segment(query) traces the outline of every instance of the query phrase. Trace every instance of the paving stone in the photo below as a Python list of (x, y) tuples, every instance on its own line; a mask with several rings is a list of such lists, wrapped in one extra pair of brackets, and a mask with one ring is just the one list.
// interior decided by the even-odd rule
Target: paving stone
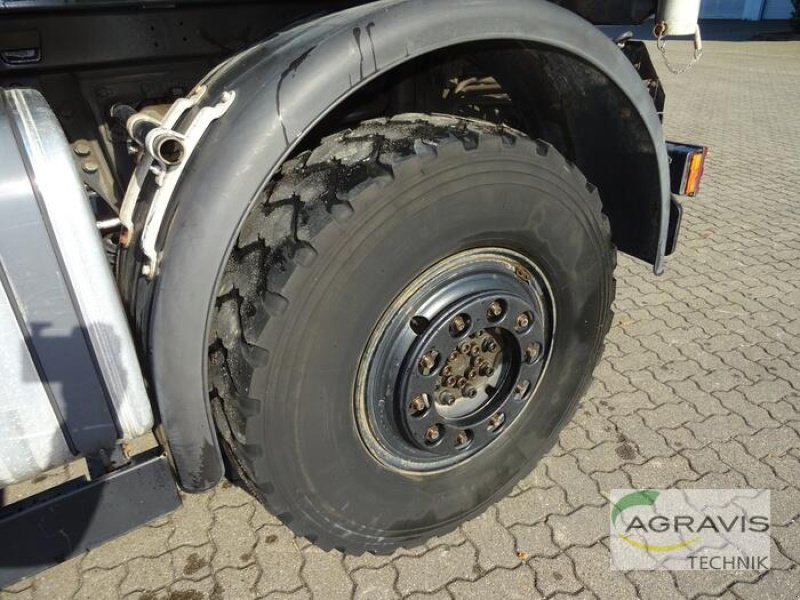
[(295, 544), (294, 537), (288, 529), (282, 526), (266, 526), (259, 530), (257, 536), (257, 543), (253, 550), (254, 558), (261, 568), (263, 576), (259, 579), (256, 590), (260, 596), (275, 591), (289, 591), (304, 585), (300, 575), (300, 569), (303, 563), (303, 556)]
[(399, 574), (397, 587), (403, 595), (413, 592), (432, 592), (445, 585), (455, 579), (472, 580), (476, 578), (474, 566), (476, 566), (476, 552), (470, 544), (464, 544), (455, 548), (441, 547), (431, 550), (419, 558), (401, 557), (394, 562)]
[(615, 424), (619, 433), (628, 441), (634, 444), (639, 454), (646, 458), (657, 456), (668, 456), (674, 453), (667, 444), (664, 437), (646, 425), (643, 419), (638, 414), (629, 416), (617, 417), (612, 417), (612, 420)]
[(577, 576), (589, 590), (601, 598), (611, 598), (618, 600), (637, 599), (638, 596), (634, 587), (626, 578), (623, 572), (610, 570), (609, 550), (602, 543), (598, 543), (589, 548), (573, 547), (567, 551), (575, 567)]
[(224, 590), (223, 595), (224, 598), (251, 598), (255, 596), (255, 590), (256, 583), (260, 575), (260, 569), (255, 565), (251, 565), (242, 569), (229, 567), (221, 569), (215, 573), (215, 578), (220, 588)]
[(673, 580), (671, 572), (663, 571), (628, 571), (626, 576), (637, 588), (641, 598), (664, 600), (682, 600), (686, 597), (678, 591)]
[(793, 600), (800, 597), (800, 573), (796, 568), (791, 571), (781, 571), (773, 570), (769, 571), (756, 583), (736, 583), (731, 590), (742, 600), (761, 600), (765, 598)]
[(515, 541), (509, 532), (497, 519), (497, 511), (496, 507), (491, 508), (478, 517), (464, 524), (461, 529), (478, 551), (478, 563), (486, 572), (498, 566), (508, 568), (514, 568), (520, 563), (516, 555)]
[(325, 552), (304, 552), (305, 561), (301, 569), (301, 575), (313, 596), (333, 600), (349, 600), (353, 591), (353, 582), (348, 575), (344, 566), (341, 553), (335, 551)]
[(547, 475), (565, 491), (567, 502), (575, 508), (586, 504), (600, 504), (605, 501), (600, 495), (594, 481), (584, 472), (579, 469), (575, 458), (569, 455), (558, 457), (548, 457), (543, 460), (547, 466)]
[(240, 567), (244, 561), (241, 557), (252, 554), (257, 541), (256, 536), (249, 523), (250, 518), (255, 508), (251, 505), (244, 505), (236, 507), (230, 507), (226, 505), (217, 509), (214, 514), (215, 518), (211, 530), (211, 536), (216, 549), (212, 559), (212, 566), (215, 570), (228, 566)]
[(554, 515), (547, 520), (553, 532), (553, 540), (560, 548), (566, 548), (572, 545), (590, 546), (607, 536), (609, 531), (608, 520), (609, 511), (608, 504), (605, 500), (602, 505), (596, 506), (585, 505), (566, 516)]
[(552, 529), (545, 523), (539, 523), (535, 525), (515, 525), (509, 529), (516, 542), (516, 555), (519, 560), (525, 562), (531, 557), (538, 556), (552, 557), (560, 553), (561, 549), (554, 544)]
[(64, 562), (40, 574), (34, 581), (34, 591), (37, 596), (54, 600), (72, 598), (80, 587), (81, 561), (80, 557)]
[(175, 579), (170, 555), (155, 557), (139, 557), (131, 559), (127, 564), (127, 574), (120, 584), (119, 590), (122, 596), (137, 592), (156, 592), (169, 586)]
[(565, 554), (561, 554), (555, 557), (536, 557), (529, 562), (530, 568), (535, 572), (537, 589), (546, 597), (559, 592), (568, 593), (576, 593), (582, 589), (583, 585), (576, 577), (571, 559)]
[(524, 600), (541, 598), (535, 587), (536, 579), (532, 571), (523, 565), (513, 570), (497, 569), (491, 572), (474, 582), (465, 582), (461, 581), (450, 584), (448, 589), (456, 600)]
[(656, 457), (641, 465), (627, 465), (622, 468), (631, 476), (631, 480), (635, 488), (653, 488), (660, 489), (672, 487), (677, 482), (683, 480), (694, 481), (700, 476), (691, 469), (688, 461), (682, 456), (677, 455), (667, 458)]
[(517, 496), (503, 499), (497, 503), (498, 517), (501, 523), (508, 526), (518, 523), (533, 524), (544, 519), (551, 514), (569, 512), (570, 508), (566, 503), (566, 494), (559, 486), (546, 489), (535, 488), (528, 490)]
[(396, 570), (389, 565), (380, 569), (360, 569), (351, 574), (351, 578), (355, 584), (354, 600), (364, 599), (365, 600), (387, 600), (401, 597), (393, 588), (397, 575)]
[(97, 568), (81, 571), (80, 588), (75, 592), (74, 600), (96, 600), (100, 598), (118, 596), (122, 580), (125, 578), (127, 571), (125, 565), (121, 565), (113, 569), (107, 569)]

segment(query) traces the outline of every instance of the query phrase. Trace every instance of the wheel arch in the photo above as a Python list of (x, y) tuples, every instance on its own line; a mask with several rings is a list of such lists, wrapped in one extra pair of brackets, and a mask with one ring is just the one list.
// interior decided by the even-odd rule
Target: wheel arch
[[(606, 109), (617, 108), (621, 113), (610, 130), (620, 146), (614, 151), (635, 161), (609, 175), (609, 165), (591, 159), (604, 146), (601, 138), (574, 151), (573, 160), (592, 178), (605, 177), (616, 182), (616, 189), (600, 190), (615, 201), (607, 212), (620, 231), (638, 231), (639, 240), (616, 239), (627, 252), (641, 244), (633, 253), (660, 268), (664, 252), (669, 206), (668, 168), (660, 120), (644, 85), (627, 59), (601, 32), (574, 14), (544, 0), (512, 0), (508, 2), (443, 0), (438, 2), (385, 0), (312, 20), (278, 34), (220, 64), (202, 82), (208, 87), (202, 101), (185, 119), (204, 106), (215, 104), (225, 90), (235, 90), (236, 99), (225, 116), (210, 128), (192, 156), (173, 195), (160, 237), (161, 260), (158, 277), (150, 284), (133, 286), (135, 300), (127, 299), (134, 311), (166, 437), (182, 488), (192, 491), (208, 489), (223, 477), (222, 461), (208, 401), (206, 344), (217, 283), (241, 222), (269, 178), (292, 150), (334, 107), (370, 82), (412, 59), (448, 46), (504, 40), (568, 57), (569, 64), (583, 64), (595, 77), (597, 88), (607, 94)], [(645, 212), (627, 213), (626, 202), (643, 202)], [(153, 186), (146, 187), (140, 202), (146, 206)], [(573, 83), (573, 105), (584, 93)], [(583, 110), (585, 124), (597, 117), (591, 110)], [(227, 158), (236, 155), (248, 158), (237, 162)]]

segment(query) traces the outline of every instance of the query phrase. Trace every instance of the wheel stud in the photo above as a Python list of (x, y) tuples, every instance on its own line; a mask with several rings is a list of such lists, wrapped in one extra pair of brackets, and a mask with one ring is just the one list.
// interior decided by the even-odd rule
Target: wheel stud
[(467, 429), (458, 433), (455, 438), (455, 446), (460, 449), (464, 448), (469, 444), (472, 439), (471, 433)]
[(443, 392), (440, 397), (440, 402), (447, 406), (452, 406), (455, 402), (455, 398), (452, 394), (448, 392)]
[(426, 394), (417, 394), (412, 400), (410, 404), (410, 408), (412, 412), (415, 416), (419, 416), (427, 410), (429, 406), (429, 402), (428, 398)]
[(441, 437), (443, 428), (440, 424), (436, 424), (431, 426), (426, 430), (425, 437), (426, 442), (430, 444), (436, 443)]
[(462, 334), (469, 327), (470, 321), (469, 316), (465, 314), (460, 314), (453, 318), (451, 323), (450, 328), (451, 335), (456, 336)]
[(530, 317), (528, 313), (522, 313), (517, 316), (516, 321), (516, 327), (518, 331), (525, 330), (530, 325), (531, 321)]
[(419, 362), (419, 368), (420, 372), (424, 375), (428, 375), (434, 370), (437, 365), (439, 355), (435, 350), (431, 350), (422, 356)]
[(526, 347), (525, 356), (525, 361), (528, 363), (532, 363), (536, 361), (539, 357), (542, 349), (541, 344), (535, 342), (530, 344)]
[(529, 380), (523, 380), (516, 385), (514, 389), (515, 394), (520, 397), (524, 396), (530, 388), (531, 384)]
[(505, 413), (496, 413), (489, 419), (487, 428), (491, 432), (496, 432), (501, 428), (505, 421)]
[(499, 300), (494, 300), (489, 306), (487, 311), (487, 315), (490, 320), (495, 321), (499, 320), (502, 316), (504, 312), (504, 308), (503, 303)]

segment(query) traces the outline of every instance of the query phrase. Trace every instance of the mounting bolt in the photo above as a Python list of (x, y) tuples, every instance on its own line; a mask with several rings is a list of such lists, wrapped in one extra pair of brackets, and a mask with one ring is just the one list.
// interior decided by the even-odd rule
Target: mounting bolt
[(91, 151), (91, 147), (86, 141), (80, 140), (75, 143), (73, 147), (73, 152), (78, 156), (84, 157), (89, 155)]
[(495, 432), (501, 428), (505, 421), (505, 413), (496, 413), (489, 419), (488, 424), (488, 428), (490, 432)]
[(429, 402), (426, 394), (417, 394), (412, 400), (410, 404), (411, 409), (416, 416), (424, 412), (429, 406)]
[(452, 406), (455, 402), (455, 398), (452, 394), (448, 392), (443, 392), (440, 397), (440, 402), (447, 406)]
[(466, 431), (460, 431), (455, 438), (455, 443), (456, 447), (463, 447), (467, 445), (471, 440), (470, 434)]
[(425, 353), (421, 358), (419, 362), (419, 370), (423, 375), (427, 375), (431, 373), (437, 364), (438, 354), (434, 349)]
[(526, 362), (531, 363), (535, 362), (539, 357), (541, 353), (541, 344), (535, 342), (530, 344), (526, 347), (525, 356)]
[(484, 363), (481, 367), (479, 372), (481, 376), (487, 377), (491, 377), (492, 376), (494, 372), (494, 368), (487, 363)]
[(457, 315), (453, 320), (451, 324), (451, 329), (454, 334), (459, 334), (466, 330), (468, 323), (466, 318), (462, 315)]
[(487, 311), (487, 315), (490, 320), (498, 320), (503, 314), (504, 310), (503, 305), (499, 300), (494, 300), (489, 306)]
[(523, 330), (527, 328), (530, 324), (530, 319), (528, 313), (522, 313), (517, 316), (516, 322), (516, 326), (518, 330)]
[(87, 160), (81, 163), (82, 170), (88, 174), (93, 174), (97, 172), (99, 168), (98, 162)]
[(440, 439), (442, 426), (437, 424), (431, 426), (426, 430), (425, 437), (426, 442), (431, 443), (435, 443)]
[(474, 387), (470, 386), (465, 386), (462, 390), (463, 395), (468, 398), (473, 398), (477, 395), (477, 391)]
[(467, 342), (463, 342), (459, 347), (459, 349), (460, 353), (464, 354), (468, 354), (470, 350), (470, 344)]

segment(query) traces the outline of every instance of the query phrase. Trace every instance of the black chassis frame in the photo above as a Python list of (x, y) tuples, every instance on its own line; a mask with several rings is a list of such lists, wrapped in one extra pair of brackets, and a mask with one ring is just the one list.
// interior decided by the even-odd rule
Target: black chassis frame
[[(232, 6), (213, 2), (169, 3), (95, 2), (90, 10), (27, 11), (33, 4), (20, 2), (21, 12), (9, 11), (0, 22), (0, 54), (11, 46), (40, 43), (41, 55), (39, 63), (0, 64), (0, 85), (29, 85), (40, 88), (57, 111), (70, 141), (90, 140), (90, 157), (107, 164), (117, 181), (102, 183), (87, 177), (87, 184), (109, 196), (119, 195), (130, 172), (129, 157), (124, 155), (124, 134), (106, 119), (109, 107), (119, 101), (133, 104), (166, 103), (185, 93), (202, 73), (213, 69), (203, 81), (209, 89), (200, 105), (177, 125), (184, 126), (202, 106), (215, 104), (225, 90), (236, 90), (238, 98), (225, 118), (214, 124), (193, 157), (172, 200), (160, 241), (164, 257), (157, 280), (121, 281), (139, 339), (145, 369), (152, 381), (165, 438), (182, 487), (192, 492), (210, 488), (223, 477), (223, 464), (207, 398), (205, 346), (208, 323), (219, 273), (242, 220), (263, 185), (286, 157), (314, 136), (337, 111), (382, 78), (402, 73), (403, 66), (451, 47), (494, 43), (543, 51), (553, 66), (565, 66), (565, 75), (594, 88), (598, 105), (617, 110), (619, 119), (598, 129), (596, 145), (558, 147), (598, 184), (611, 166), (626, 169), (631, 181), (607, 196), (622, 199), (607, 207), (618, 247), (653, 264), (659, 273), (666, 253), (671, 206), (668, 165), (658, 111), (631, 62), (598, 30), (569, 11), (542, 0), (485, 1), (472, 4), (468, 12), (455, 0), (387, 0), (330, 13), (358, 2), (237, 3), (237, 19), (226, 18)], [(599, 22), (636, 22), (652, 11), (654, 2), (606, 2), (604, 15), (589, 10), (594, 3), (579, 1), (561, 3)], [(629, 166), (594, 162), (604, 141), (617, 144), (614, 154), (628, 157)], [(591, 110), (583, 107), (582, 119), (570, 124), (576, 130), (593, 120)], [(306, 20), (242, 51), (247, 46), (298, 19)], [(249, 157), (248, 167), (223, 158), (238, 155)], [(145, 208), (150, 199), (146, 188), (140, 202)], [(153, 10), (133, 10), (133, 3)], [(566, 87), (554, 94), (575, 92)]]

